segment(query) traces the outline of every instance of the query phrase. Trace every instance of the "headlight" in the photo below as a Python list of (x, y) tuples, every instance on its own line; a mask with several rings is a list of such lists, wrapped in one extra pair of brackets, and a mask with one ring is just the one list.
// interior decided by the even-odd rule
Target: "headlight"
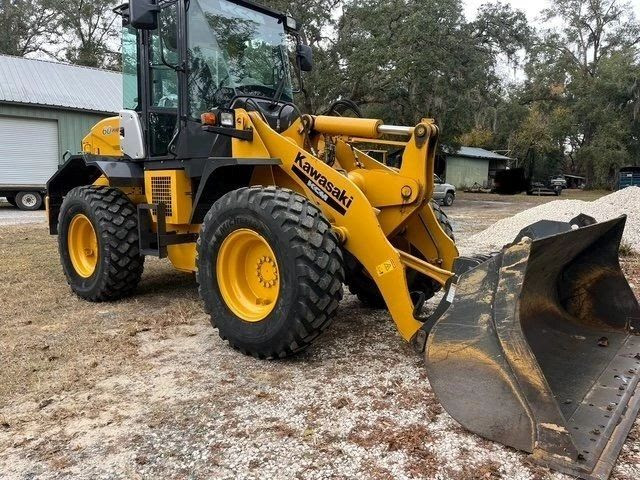
[(285, 26), (289, 29), (295, 31), (299, 30), (298, 29), (298, 26), (296, 20), (293, 18), (288, 16), (287, 18), (286, 16), (286, 21)]
[(234, 111), (221, 111), (219, 115), (220, 121), (220, 125), (226, 127), (233, 128), (235, 125)]

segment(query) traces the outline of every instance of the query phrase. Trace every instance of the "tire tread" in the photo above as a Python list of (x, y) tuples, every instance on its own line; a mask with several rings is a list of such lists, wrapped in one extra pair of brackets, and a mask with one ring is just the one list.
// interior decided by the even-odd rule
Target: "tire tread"
[[(144, 257), (139, 254), (137, 211), (135, 207), (124, 193), (118, 189), (112, 187), (91, 185), (77, 187), (71, 190), (65, 198), (65, 202), (69, 202), (75, 199), (85, 200), (98, 219), (98, 227), (104, 247), (103, 251), (108, 259), (108, 266), (102, 270), (102, 277), (99, 281), (100, 286), (95, 292), (81, 296), (87, 300), (97, 302), (117, 300), (131, 294), (137, 286), (141, 278), (144, 267)], [(59, 224), (62, 224), (62, 218), (66, 211), (64, 204), (60, 211)], [(61, 255), (66, 246), (60, 240), (59, 247)], [(67, 280), (72, 289), (78, 293), (74, 288), (73, 283), (67, 275)]]

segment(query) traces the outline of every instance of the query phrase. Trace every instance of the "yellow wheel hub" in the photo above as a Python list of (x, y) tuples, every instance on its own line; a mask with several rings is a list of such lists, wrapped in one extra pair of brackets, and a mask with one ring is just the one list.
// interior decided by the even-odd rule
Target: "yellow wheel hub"
[(92, 276), (95, 271), (99, 257), (98, 240), (93, 226), (88, 217), (83, 214), (76, 214), (71, 221), (68, 232), (68, 250), (72, 264), (77, 274), (84, 278), (88, 278)]
[(264, 237), (251, 229), (238, 229), (230, 234), (223, 242), (219, 250), (216, 265), (216, 275), (221, 294), (227, 306), (235, 315), (248, 322), (257, 322), (266, 318), (273, 309), (278, 298), (280, 287), (279, 271), (275, 254)]

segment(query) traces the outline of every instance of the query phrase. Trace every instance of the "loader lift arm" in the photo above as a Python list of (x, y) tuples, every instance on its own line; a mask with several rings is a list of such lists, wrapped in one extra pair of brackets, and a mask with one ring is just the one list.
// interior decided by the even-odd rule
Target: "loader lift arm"
[[(283, 162), (279, 167), (282, 173), (295, 182), (297, 188), (318, 205), (342, 236), (343, 247), (356, 257), (374, 280), (383, 296), (398, 330), (405, 340), (410, 341), (423, 324), (413, 316), (414, 308), (407, 283), (406, 268), (412, 268), (444, 285), (453, 273), (397, 249), (389, 241), (387, 235), (397, 231), (421, 209), (421, 215), (433, 215), (428, 206), (433, 186), (433, 161), (438, 132), (437, 128), (431, 121), (423, 121), (410, 131), (411, 138), (404, 153), (403, 166), (398, 173), (388, 168), (367, 169), (363, 163), (356, 164), (356, 154), (362, 162), (365, 154), (345, 148), (342, 154), (337, 154), (337, 159), (348, 173), (344, 175), (271, 128), (256, 112), (236, 111), (236, 123), (242, 128), (255, 130), (258, 135), (250, 145), (239, 139), (233, 139), (234, 155), (278, 155)], [(348, 134), (352, 131), (379, 136), (381, 121), (365, 119), (347, 119), (341, 130), (335, 118), (316, 117), (314, 124), (325, 130), (315, 133)], [(372, 205), (370, 197), (377, 194), (386, 197), (386, 205)], [(385, 185), (384, 192), (378, 191), (381, 179)], [(361, 188), (368, 189), (369, 197)], [(376, 207), (382, 208), (377, 216)], [(352, 179), (360, 183), (359, 187)]]

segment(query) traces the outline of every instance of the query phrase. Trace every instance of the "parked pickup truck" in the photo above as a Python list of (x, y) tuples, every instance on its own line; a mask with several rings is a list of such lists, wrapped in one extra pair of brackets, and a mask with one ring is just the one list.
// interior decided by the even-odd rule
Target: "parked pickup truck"
[(565, 178), (561, 176), (556, 177), (552, 178), (551, 177), (550, 184), (553, 187), (559, 187), (563, 189), (567, 188), (567, 182)]
[(433, 199), (441, 203), (446, 206), (451, 206), (453, 203), (455, 198), (456, 190), (455, 186), (444, 182), (439, 176), (434, 174), (434, 188)]

